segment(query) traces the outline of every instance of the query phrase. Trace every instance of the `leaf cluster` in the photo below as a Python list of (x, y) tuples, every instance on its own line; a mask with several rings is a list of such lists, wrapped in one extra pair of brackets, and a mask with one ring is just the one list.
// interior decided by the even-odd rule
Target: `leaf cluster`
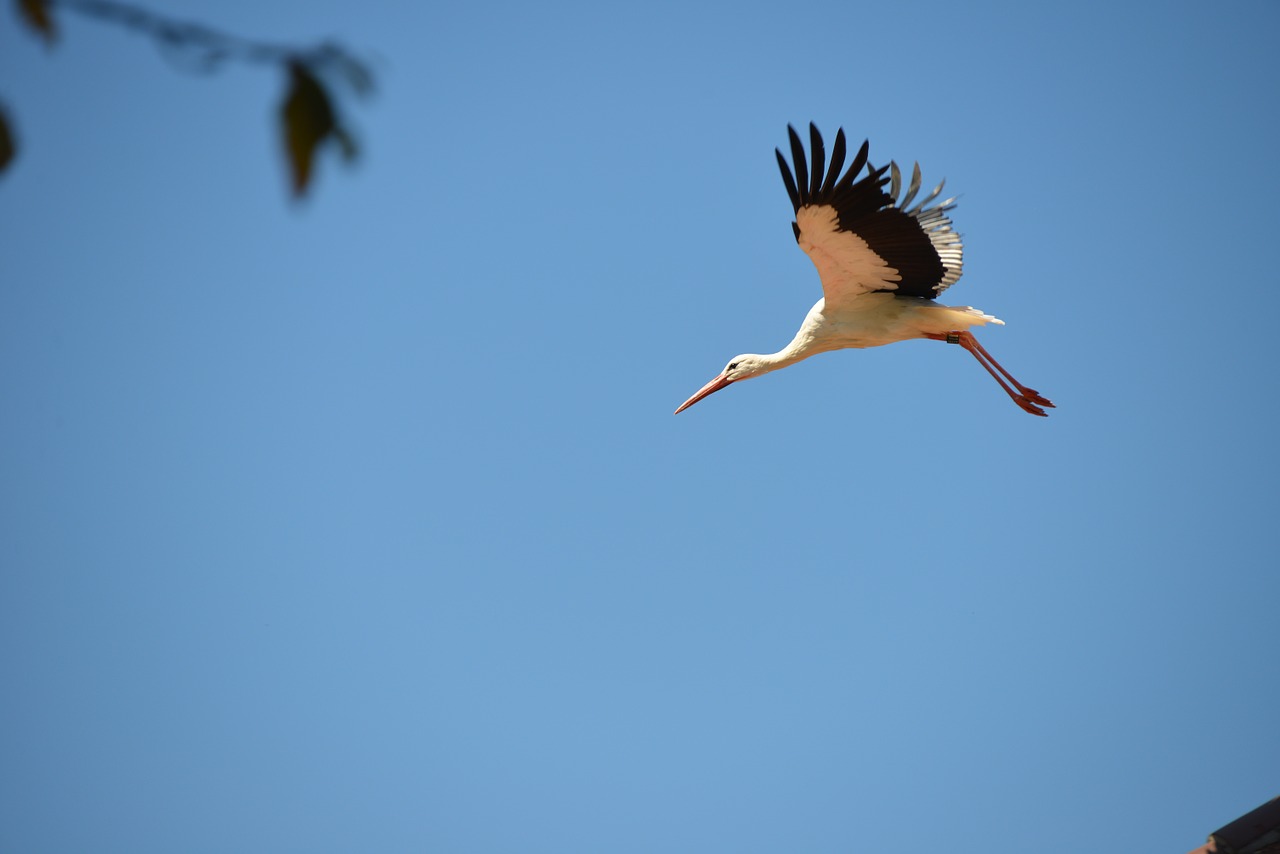
[[(373, 76), (366, 65), (337, 44), (327, 43), (308, 48), (257, 41), (230, 35), (196, 23), (178, 21), (117, 0), (14, 0), (18, 17), (51, 50), (59, 39), (56, 15), (66, 11), (117, 24), (149, 36), (171, 59), (191, 71), (210, 72), (233, 60), (276, 67), (285, 77), (285, 93), (278, 110), (280, 134), (288, 170), (290, 190), (295, 197), (305, 196), (313, 181), (317, 156), (325, 146), (335, 146), (347, 162), (354, 160), (358, 152), (354, 137), (341, 118), (334, 83), (339, 84), (360, 97), (373, 91)], [(0, 174), (8, 168), (19, 151), (11, 120), (0, 105)]]

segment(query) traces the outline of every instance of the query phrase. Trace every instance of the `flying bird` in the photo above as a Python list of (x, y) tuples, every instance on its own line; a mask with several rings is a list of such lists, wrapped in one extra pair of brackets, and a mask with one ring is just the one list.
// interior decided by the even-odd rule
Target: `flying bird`
[(732, 358), (722, 372), (680, 405), (676, 413), (735, 382), (757, 377), (823, 352), (845, 348), (864, 348), (921, 338), (959, 345), (971, 353), (1021, 409), (1042, 417), (1053, 404), (1035, 390), (1021, 384), (988, 353), (968, 329), (990, 323), (1004, 325), (1002, 321), (973, 307), (942, 306), (933, 300), (962, 276), (962, 243), (946, 213), (954, 207), (955, 198), (935, 203), (945, 181), (912, 207), (922, 182), (918, 163), (902, 196), (902, 174), (896, 162), (876, 169), (867, 161), (869, 145), (865, 140), (848, 169), (842, 173), (847, 148), (843, 128), (836, 135), (829, 169), (825, 164), (825, 145), (817, 128), (810, 123), (811, 167), (799, 134), (788, 125), (794, 171), (780, 150), (774, 150), (795, 215), (792, 225), (797, 243), (813, 261), (821, 279), (823, 295), (808, 313), (792, 341), (776, 354), (743, 354)]

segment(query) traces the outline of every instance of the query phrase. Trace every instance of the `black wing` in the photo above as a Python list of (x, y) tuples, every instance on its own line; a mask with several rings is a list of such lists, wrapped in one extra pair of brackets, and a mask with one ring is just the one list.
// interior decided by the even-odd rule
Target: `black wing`
[(775, 153), (796, 217), (793, 227), (798, 244), (811, 257), (820, 274), (828, 306), (865, 293), (882, 292), (932, 299), (960, 278), (962, 270), (962, 243), (945, 212), (954, 207), (954, 198), (931, 205), (941, 192), (943, 183), (913, 208), (909, 207), (920, 189), (920, 171), (917, 163), (905, 195), (899, 200), (902, 176), (895, 162), (877, 169), (867, 163), (869, 144), (864, 142), (847, 170), (841, 173), (846, 153), (845, 132), (838, 130), (829, 167), (825, 162), (825, 147), (818, 129), (810, 124), (811, 167), (797, 131), (788, 125), (794, 173), (780, 150)]

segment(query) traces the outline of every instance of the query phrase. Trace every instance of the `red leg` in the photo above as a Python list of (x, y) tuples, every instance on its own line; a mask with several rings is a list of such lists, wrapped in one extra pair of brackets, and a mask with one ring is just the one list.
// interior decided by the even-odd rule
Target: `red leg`
[(1018, 406), (1029, 413), (1040, 416), (1048, 416), (1041, 407), (1055, 408), (1053, 403), (1034, 390), (1021, 384), (988, 353), (968, 330), (944, 334), (925, 333), (926, 338), (958, 344), (971, 353)]
[(1021, 384), (993, 358), (970, 332), (966, 331), (958, 333), (962, 340), (962, 346), (980, 356), (992, 365), (1017, 389), (1032, 402), (1050, 408), (1055, 408), (1053, 404), (1035, 390)]

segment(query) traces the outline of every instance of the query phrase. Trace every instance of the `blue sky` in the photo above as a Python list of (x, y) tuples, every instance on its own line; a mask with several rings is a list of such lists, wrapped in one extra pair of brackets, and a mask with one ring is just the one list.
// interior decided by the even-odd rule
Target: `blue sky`
[[(233, 67), (207, 78), (178, 72), (141, 37), (67, 14), (52, 52), (0, 17), (0, 90), (22, 149), (0, 187), (0, 842), (5, 851), (847, 852), (942, 846), (956, 852), (1122, 850), (1180, 851), (1277, 793), (1276, 491), (1273, 311), (1279, 6), (1272, 2), (1136, 4), (610, 4), (188, 3), (162, 8), (237, 33), (303, 44), (333, 36), (373, 61), (379, 93), (347, 109), (365, 154), (350, 170), (326, 158), (310, 200), (290, 203), (273, 120), (284, 83), (270, 69)], [(980, 336), (997, 359), (1060, 406), (1047, 420), (1023, 415), (962, 350), (925, 341), (824, 355), (670, 413), (736, 354), (781, 348), (820, 292), (812, 265), (796, 247), (772, 149), (807, 121), (871, 142), (872, 162), (920, 160), (928, 183), (947, 177), (966, 247), (965, 277), (946, 295), (1004, 318)]]

